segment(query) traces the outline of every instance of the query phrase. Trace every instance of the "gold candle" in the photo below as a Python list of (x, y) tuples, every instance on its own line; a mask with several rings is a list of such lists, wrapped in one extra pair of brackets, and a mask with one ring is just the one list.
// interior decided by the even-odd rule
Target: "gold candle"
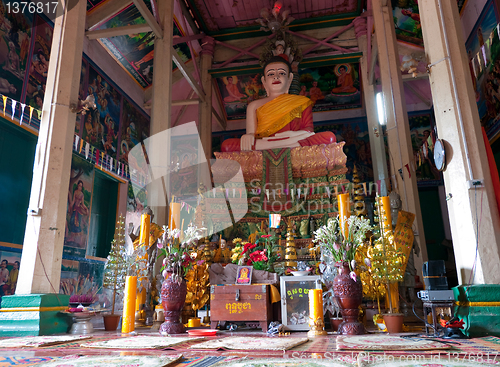
[(179, 203), (171, 202), (170, 204), (169, 217), (169, 229), (171, 230), (179, 228), (180, 222), (180, 214), (181, 204)]
[(141, 216), (141, 220), (140, 241), (140, 245), (144, 244), (145, 248), (148, 249), (149, 247), (150, 221), (151, 223), (150, 215), (146, 214), (142, 214)]
[(389, 196), (385, 196), (383, 197), (379, 197), (379, 215), (380, 219), (383, 223), (384, 232), (387, 231), (392, 231), (392, 218), (390, 204), (390, 200)]
[(135, 308), (137, 289), (137, 276), (127, 276), (126, 281), (124, 293), (124, 301), (122, 321), (122, 333), (129, 333), (135, 330)]
[(340, 194), (337, 196), (339, 217), (341, 228), (345, 238), (347, 239), (348, 233), (348, 228), (347, 224), (344, 225), (345, 220), (350, 217), (350, 197), (349, 193), (344, 193), (346, 194)]

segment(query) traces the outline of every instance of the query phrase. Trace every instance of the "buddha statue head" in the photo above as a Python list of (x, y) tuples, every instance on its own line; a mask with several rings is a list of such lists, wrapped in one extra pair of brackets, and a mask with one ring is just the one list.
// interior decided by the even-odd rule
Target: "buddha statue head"
[(282, 94), (287, 93), (291, 84), (293, 79), (293, 75), (291, 72), (291, 65), (286, 60), (279, 56), (274, 56), (267, 60), (263, 67), (263, 76), (261, 79), (268, 96), (275, 97)]

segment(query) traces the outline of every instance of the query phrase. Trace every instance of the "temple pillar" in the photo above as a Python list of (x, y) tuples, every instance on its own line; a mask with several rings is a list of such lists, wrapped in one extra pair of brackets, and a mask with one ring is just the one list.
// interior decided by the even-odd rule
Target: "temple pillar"
[(68, 307), (69, 296), (59, 294), (60, 276), (66, 224), (73, 142), (76, 119), (75, 109), (78, 105), (78, 96), (85, 25), (86, 3), (79, 1), (63, 1), (57, 8), (44, 101), (34, 164), (31, 191), (19, 275), (15, 295), (2, 297), (2, 312), (0, 316), (0, 336), (46, 335), (66, 332), (68, 327), (67, 317), (59, 312)]
[[(465, 48), (465, 44), (456, 2), (452, 0), (420, 0), (419, 5), (426, 55), (430, 71), (429, 76), (436, 120), (438, 138), (443, 140), (446, 148), (446, 167), (443, 173), (458, 277), (460, 284), (479, 283), (500, 283), (500, 222), (478, 112)], [(469, 182), (483, 180), (484, 184), (474, 188), (469, 188)]]
[(68, 6), (68, 1), (62, 1), (66, 6), (58, 6), (55, 21), (42, 116), (36, 150), (31, 191), (19, 277), (16, 289), (16, 295), (38, 293), (59, 293), (61, 265), (65, 233), (73, 142), (76, 119), (76, 114), (70, 110), (77, 106), (85, 25), (86, 7), (85, 2), (73, 2)]
[[(172, 57), (174, 2), (173, 0), (158, 1), (158, 9), (160, 22), (163, 30), (163, 39), (156, 37), (154, 47), (153, 75), (152, 92), (151, 124), (148, 154), (155, 155), (154, 159), (156, 162), (161, 154), (161, 161), (164, 165), (170, 162), (170, 141), (167, 142), (152, 138), (154, 135), (167, 130), (171, 128), (172, 75)], [(169, 190), (169, 180), (164, 178), (158, 178), (154, 177), (155, 179), (148, 184), (148, 205), (152, 208), (154, 215), (154, 222), (161, 226), (168, 224), (168, 207), (167, 203), (170, 198), (165, 198)]]
[[(201, 63), (201, 82), (205, 95), (205, 101), (200, 101), (199, 108), (199, 120), (198, 129), (201, 143), (200, 152), (203, 151), (205, 155), (207, 164), (200, 164), (198, 168), (198, 173), (199, 181), (203, 183), (209, 190), (212, 186), (211, 182), (210, 161), (212, 154), (212, 78), (209, 72), (212, 66), (212, 62), (214, 54), (214, 48), (215, 42), (213, 38), (209, 37), (204, 37), (202, 40)], [(204, 162), (203, 157), (199, 156), (199, 163)]]
[(369, 83), (368, 76), (370, 61), (367, 56), (368, 45), (367, 44), (367, 20), (363, 17), (358, 17), (353, 21), (355, 24), (355, 29), (359, 50), (364, 54), (360, 60), (361, 75), (363, 87), (363, 94), (367, 120), (374, 179), (375, 182), (381, 181), (380, 196), (388, 196), (388, 188), (385, 181), (388, 177), (387, 163), (383, 132), (378, 120), (375, 89), (374, 85)]
[(419, 256), (415, 258), (415, 267), (420, 271), (423, 261), (427, 261), (427, 251), (419, 199), (416, 176), (414, 172), (414, 158), (411, 139), (404, 91), (401, 74), (399, 68), (399, 59), (392, 10), (387, 0), (372, 0), (376, 41), (378, 46), (378, 55), (386, 120), (386, 128), (391, 169), (393, 190), (400, 195), (402, 202), (402, 209), (415, 214), (413, 229), (416, 240), (420, 248)]

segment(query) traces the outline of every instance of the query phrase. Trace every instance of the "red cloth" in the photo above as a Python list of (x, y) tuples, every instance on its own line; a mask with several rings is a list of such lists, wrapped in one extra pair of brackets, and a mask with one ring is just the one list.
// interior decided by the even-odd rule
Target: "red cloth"
[(493, 186), (498, 209), (500, 214), (500, 181), (498, 171), (493, 153), (486, 133), (484, 127), (481, 127), (483, 135), (483, 139), (485, 143), (486, 152)]
[[(301, 118), (297, 118), (293, 120), (287, 125), (277, 132), (278, 133), (289, 131), (296, 131), (303, 130), (311, 132), (314, 132), (313, 119), (312, 106), (310, 106), (304, 110)], [(324, 144), (330, 144), (336, 142), (336, 138), (333, 132), (329, 131), (317, 133), (305, 139), (299, 141), (300, 146), (308, 146)], [(221, 148), (221, 152), (233, 152), (240, 151), (240, 138), (231, 138), (233, 139), (228, 139), (223, 142)]]

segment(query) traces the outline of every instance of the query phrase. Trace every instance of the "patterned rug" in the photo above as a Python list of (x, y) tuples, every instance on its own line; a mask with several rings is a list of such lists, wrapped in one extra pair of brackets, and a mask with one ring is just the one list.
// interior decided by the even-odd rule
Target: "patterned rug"
[(135, 336), (131, 337), (120, 338), (103, 341), (93, 342), (81, 344), (81, 347), (92, 348), (103, 348), (126, 349), (162, 349), (190, 341), (205, 339), (202, 337), (173, 337), (151, 336)]
[(387, 335), (357, 335), (353, 336), (337, 336), (336, 345), (337, 350), (341, 350), (345, 349), (350, 350), (377, 350), (381, 351), (406, 350), (433, 350), (450, 349), (450, 346), (433, 340), (427, 340), (424, 338), (405, 338)]
[(188, 358), (184, 357), (182, 361), (174, 367), (208, 367), (213, 365), (219, 362), (227, 362), (239, 359), (239, 357), (229, 356), (231, 357), (221, 356), (207, 356), (203, 357), (192, 357)]
[(465, 358), (457, 360), (453, 360), (453, 358), (448, 358), (448, 356), (441, 356), (438, 355), (434, 356), (430, 356), (427, 358), (422, 358), (422, 356), (418, 356), (417, 360), (408, 358), (407, 360), (398, 358), (391, 359), (370, 360), (362, 359), (358, 361), (360, 367), (484, 367), (488, 366), (490, 367), (500, 365), (500, 362), (493, 359), (485, 359), (479, 362)]
[(58, 357), (39, 357), (15, 356), (17, 357), (0, 356), (0, 367), (6, 367), (17, 366), (21, 365), (24, 367), (33, 366), (43, 362), (52, 361)]
[(309, 338), (271, 337), (228, 337), (224, 338), (211, 340), (191, 346), (190, 349), (225, 349), (248, 350), (278, 350), (282, 351), (287, 350), (301, 344), (308, 342)]
[(129, 367), (133, 366), (150, 367), (163, 367), (171, 365), (179, 360), (183, 355), (161, 356), (121, 355), (115, 356), (85, 356), (71, 355), (65, 357), (59, 358), (55, 360), (39, 364), (36, 366), (53, 367), (87, 367), (91, 366), (108, 367)]
[(312, 357), (305, 359), (272, 358), (262, 359), (256, 359), (244, 358), (234, 361), (217, 363), (214, 367), (254, 367), (353, 367), (353, 363), (343, 362), (334, 358), (328, 359), (319, 359)]
[(51, 346), (78, 341), (84, 340), (92, 338), (91, 336), (81, 336), (63, 335), (61, 336), (32, 336), (12, 338), (7, 338), (0, 340), (0, 348), (8, 348), (31, 347), (42, 347)]

